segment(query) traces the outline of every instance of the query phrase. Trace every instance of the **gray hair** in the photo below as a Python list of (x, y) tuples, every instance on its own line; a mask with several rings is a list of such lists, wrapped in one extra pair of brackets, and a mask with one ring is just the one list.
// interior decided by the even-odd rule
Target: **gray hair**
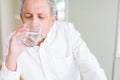
[[(51, 11), (52, 16), (53, 15), (57, 15), (57, 12), (55, 0), (48, 0), (48, 4), (49, 4)], [(23, 12), (23, 8), (24, 2), (26, 0), (21, 0), (21, 14)]]

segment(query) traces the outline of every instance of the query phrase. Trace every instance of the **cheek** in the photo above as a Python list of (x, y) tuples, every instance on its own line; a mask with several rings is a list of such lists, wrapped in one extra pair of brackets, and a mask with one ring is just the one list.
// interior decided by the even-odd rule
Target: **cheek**
[(42, 35), (46, 36), (50, 30), (51, 28), (50, 24), (48, 25), (44, 25), (42, 28)]
[(27, 23), (29, 21), (27, 19), (23, 18), (22, 17), (22, 21), (23, 23)]
[(26, 19), (23, 15), (21, 19), (23, 23), (26, 23), (31, 21), (33, 19)]
[(54, 23), (50, 18), (49, 21), (47, 21), (43, 27), (43, 33), (46, 34), (49, 32), (52, 27), (53, 27)]
[(43, 28), (43, 29), (45, 32), (49, 30), (51, 26), (50, 23), (50, 22), (51, 21), (47, 20), (42, 23), (41, 24)]
[(47, 34), (50, 29), (50, 26), (48, 25), (46, 25), (42, 27), (43, 33), (45, 34), (46, 32)]

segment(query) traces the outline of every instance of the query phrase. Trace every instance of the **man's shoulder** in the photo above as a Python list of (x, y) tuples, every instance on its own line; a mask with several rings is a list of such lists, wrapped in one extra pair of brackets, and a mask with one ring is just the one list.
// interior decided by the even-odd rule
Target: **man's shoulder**
[(72, 23), (64, 21), (56, 21), (56, 24), (55, 22), (57, 29), (61, 30), (60, 29), (64, 30), (68, 30), (71, 31), (69, 30), (74, 29), (74, 25)]
[(59, 32), (63, 34), (67, 34), (66, 35), (71, 37), (72, 36), (80, 36), (81, 35), (79, 31), (77, 31), (74, 25), (75, 24), (73, 24), (69, 22), (57, 21), (56, 24), (56, 32), (58, 32), (59, 34)]
[(70, 22), (60, 21), (56, 21), (56, 24), (57, 30), (61, 31), (59, 30), (61, 30), (65, 32), (70, 33), (70, 35), (74, 34), (79, 35), (81, 35), (79, 31), (75, 28), (74, 24)]
[(66, 26), (69, 27), (67, 26), (72, 26), (74, 25), (70, 22), (64, 21), (56, 21), (56, 25), (58, 25), (63, 26), (61, 25)]

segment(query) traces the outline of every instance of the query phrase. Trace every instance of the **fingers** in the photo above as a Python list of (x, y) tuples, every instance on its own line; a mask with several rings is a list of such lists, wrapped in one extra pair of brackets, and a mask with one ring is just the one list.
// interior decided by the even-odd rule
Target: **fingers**
[(17, 32), (22, 32), (29, 31), (29, 28), (27, 28), (27, 24), (22, 24), (17, 30)]
[(29, 32), (29, 28), (27, 28), (27, 24), (23, 24), (20, 26), (19, 27), (13, 35), (13, 37), (20, 38), (24, 36), (26, 36), (26, 34), (24, 33)]

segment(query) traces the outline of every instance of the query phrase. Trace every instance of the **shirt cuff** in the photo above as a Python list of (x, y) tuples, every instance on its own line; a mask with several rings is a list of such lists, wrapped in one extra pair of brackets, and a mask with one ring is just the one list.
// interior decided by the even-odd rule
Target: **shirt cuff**
[(2, 65), (1, 74), (1, 80), (19, 80), (20, 74), (20, 70), (18, 64), (17, 67), (16, 71), (12, 71), (8, 70), (5, 64), (5, 61)]

